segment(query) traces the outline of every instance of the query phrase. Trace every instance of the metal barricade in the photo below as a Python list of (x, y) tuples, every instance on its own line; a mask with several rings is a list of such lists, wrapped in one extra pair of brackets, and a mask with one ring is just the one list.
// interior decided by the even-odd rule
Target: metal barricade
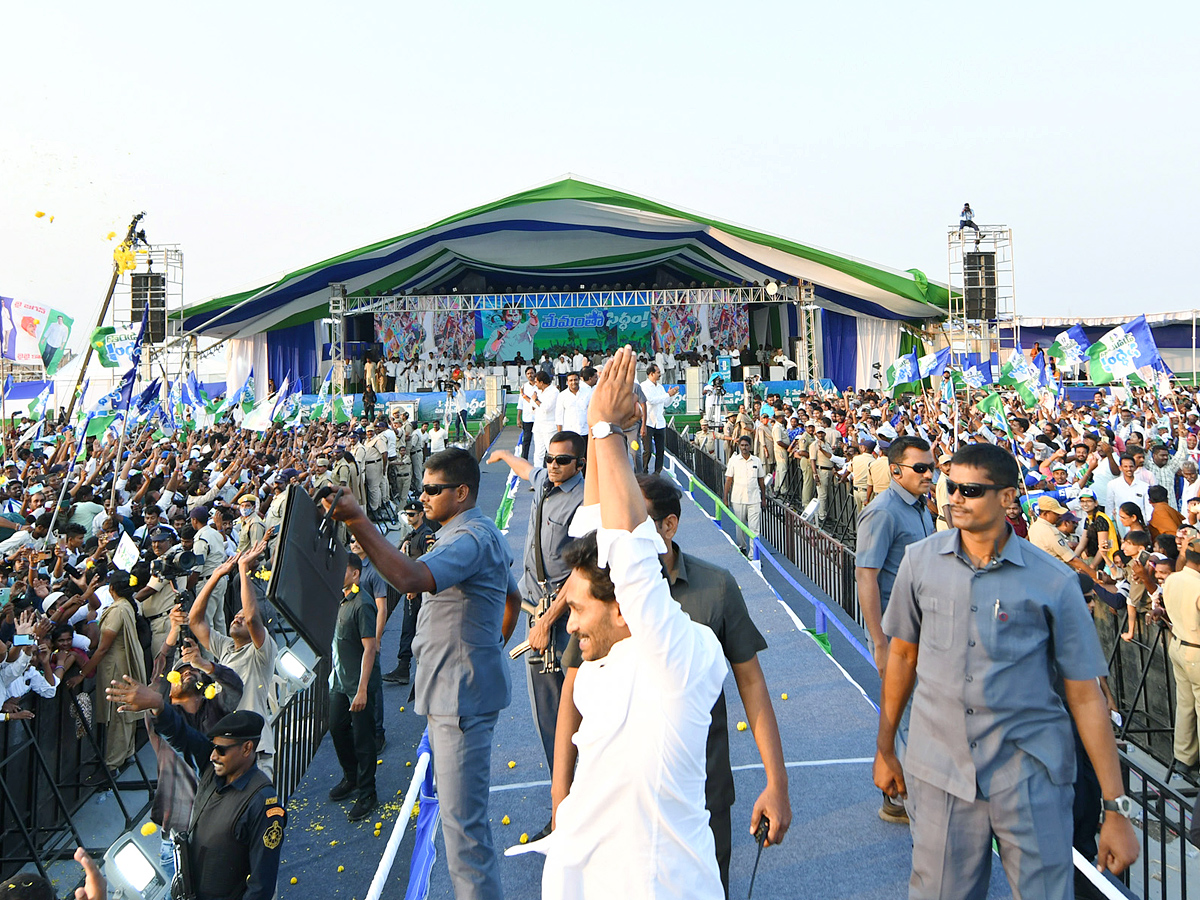
[(1134, 811), (1131, 820), (1141, 840), (1141, 851), (1138, 861), (1121, 879), (1137, 897), (1182, 900), (1200, 895), (1200, 862), (1195, 845), (1188, 838), (1194, 799), (1168, 785), (1121, 752), (1121, 762), (1127, 793), (1139, 808)]
[(323, 656), (318, 662), (312, 682), (303, 690), (293, 694), (281, 708), (273, 720), (276, 745), (274, 762), (275, 768), (275, 785), (283, 802), (295, 790), (316, 753), (322, 739), (328, 729), (330, 701), (329, 696), (329, 678), (332, 662)]
[[(153, 779), (142, 769), (136, 755), (127, 776), (138, 776), (137, 782), (113, 782), (103, 764), (103, 738), (89, 722), (74, 692), (62, 687), (53, 698), (34, 698), (34, 719), (7, 722), (0, 726), (0, 871), (0, 878), (4, 878), (31, 862), (45, 875), (45, 865), (55, 860), (68, 858), (85, 842), (74, 820), (82, 808), (99, 791), (112, 790), (117, 814), (124, 818), (125, 828), (132, 827), (149, 810), (149, 800), (139, 809), (130, 808), (116, 787), (146, 790), (148, 798), (154, 789)], [(106, 777), (98, 784), (85, 783), (89, 776), (102, 771)], [(139, 747), (147, 740), (144, 730), (138, 729)], [(102, 854), (106, 848), (88, 848), (93, 855)]]
[(848, 547), (803, 518), (798, 511), (775, 498), (768, 498), (762, 517), (762, 533), (764, 538), (861, 626), (863, 622), (857, 596), (854, 553)]
[(473, 452), (477, 460), (482, 462), (488, 450), (505, 425), (506, 414), (501, 412), (482, 424), (473, 444)]

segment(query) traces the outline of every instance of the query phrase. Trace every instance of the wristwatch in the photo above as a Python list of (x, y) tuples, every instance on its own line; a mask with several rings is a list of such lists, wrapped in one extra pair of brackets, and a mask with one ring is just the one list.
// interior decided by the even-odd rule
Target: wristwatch
[(1122, 795), (1111, 801), (1107, 800), (1103, 800), (1103, 808), (1105, 812), (1115, 812), (1130, 819), (1133, 808), (1133, 802), (1129, 796)]
[(624, 430), (613, 423), (601, 421), (593, 425), (590, 430), (591, 436), (596, 440), (606, 438), (613, 434), (624, 435)]

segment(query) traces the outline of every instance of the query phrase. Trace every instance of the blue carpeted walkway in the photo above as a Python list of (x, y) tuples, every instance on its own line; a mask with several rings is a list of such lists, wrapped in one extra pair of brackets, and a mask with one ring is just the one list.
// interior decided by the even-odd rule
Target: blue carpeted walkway
[[(805, 603), (781, 590), (782, 599), (797, 606), (793, 613), (698, 506), (685, 499), (678, 541), (682, 549), (729, 568), (736, 576), (754, 620), (771, 646), (760, 656), (780, 724), (794, 819), (785, 843), (764, 851), (754, 891), (756, 897), (905, 898), (911, 853), (907, 827), (886, 824), (877, 817), (880, 796), (870, 781), (877, 717), (862, 691), (797, 624), (795, 616), (812, 621)], [(349, 804), (329, 804), (325, 793), (341, 778), (330, 742), (326, 739), (292, 802), (280, 880), (280, 900), (363, 900), (373, 877), (410, 778), (424, 719), (411, 713), (408, 687), (384, 686), (388, 743), (380, 757), (378, 789), (385, 806), (369, 822), (351, 826), (344, 816)], [(491, 817), (498, 851), (537, 831), (548, 821), (550, 809), (549, 774), (532, 722), (523, 661), (512, 662), (513, 702), (500, 716), (493, 755)], [(730, 896), (745, 898), (756, 851), (748, 826), (751, 807), (765, 783), (752, 732), (735, 729), (746, 718), (732, 677), (727, 677), (731, 754), (738, 796), (733, 812), (734, 836)], [(500, 860), (506, 896), (515, 900), (540, 897), (541, 856), (528, 854)], [(508, 469), (502, 465), (485, 468), (479, 506), (490, 514), (499, 505)], [(519, 566), (528, 517), (530, 492), (519, 490), (508, 534)], [(403, 897), (412, 847), (411, 828), (402, 844), (383, 897)], [(439, 840), (429, 897), (453, 897)], [(384, 671), (394, 667), (401, 622), (394, 615), (383, 638)], [(992, 898), (1010, 894), (997, 865), (993, 874)], [(512, 445), (517, 433), (511, 428), (500, 437), (500, 446)], [(862, 686), (877, 695), (878, 682)]]

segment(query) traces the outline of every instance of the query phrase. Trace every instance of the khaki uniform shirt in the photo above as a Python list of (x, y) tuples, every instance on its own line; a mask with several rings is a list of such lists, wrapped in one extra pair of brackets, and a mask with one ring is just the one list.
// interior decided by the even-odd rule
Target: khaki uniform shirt
[(1163, 584), (1162, 594), (1163, 604), (1171, 620), (1173, 636), (1193, 644), (1200, 644), (1200, 572), (1188, 566), (1167, 577)]

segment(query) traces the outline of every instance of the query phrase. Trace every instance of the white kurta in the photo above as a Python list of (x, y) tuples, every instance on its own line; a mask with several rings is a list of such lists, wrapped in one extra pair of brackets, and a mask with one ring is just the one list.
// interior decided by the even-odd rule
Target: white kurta
[[(578, 765), (570, 793), (557, 810), (555, 831), (545, 840), (512, 849), (545, 852), (542, 898), (581, 900), (587, 898), (721, 900), (723, 895), (705, 801), (705, 748), (712, 710), (727, 670), (719, 642), (711, 630), (692, 621), (671, 597), (658, 556), (665, 549), (649, 518), (633, 532), (598, 529), (599, 565), (609, 564), (616, 595), (632, 636), (616, 643), (603, 660), (582, 663), (575, 684), (574, 699), (583, 719), (574, 741), (578, 749)], [(570, 531), (583, 534), (599, 523), (599, 506), (580, 508)]]

